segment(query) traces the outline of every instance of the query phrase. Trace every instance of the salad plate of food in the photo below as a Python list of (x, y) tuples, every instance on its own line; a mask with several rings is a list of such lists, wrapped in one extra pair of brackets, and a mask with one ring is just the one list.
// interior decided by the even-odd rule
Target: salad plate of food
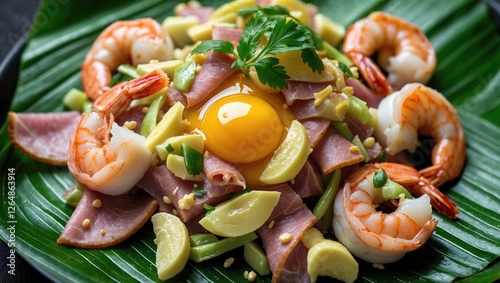
[(111, 1), (97, 5), (59, 1), (43, 2), (21, 59), (19, 83), (1, 131), (3, 176), (1, 237), (13, 254), (21, 256), (56, 280), (95, 282), (293, 282), (368, 281), (372, 282), (413, 281), (445, 282), (498, 279), (500, 181), (497, 163), (500, 132), (498, 119), (499, 53), (500, 34), (484, 3), (473, 1), (365, 2), (276, 0), (270, 1), (238, 0), (234, 1)]

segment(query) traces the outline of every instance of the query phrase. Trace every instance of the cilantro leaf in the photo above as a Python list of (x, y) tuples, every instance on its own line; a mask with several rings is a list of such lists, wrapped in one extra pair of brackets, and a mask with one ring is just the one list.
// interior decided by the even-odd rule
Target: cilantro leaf
[(250, 66), (254, 66), (259, 79), (263, 84), (267, 84), (273, 88), (279, 88), (286, 89), (287, 85), (286, 80), (290, 78), (287, 74), (283, 66), (279, 65), (279, 59), (274, 57), (266, 57), (256, 62), (252, 62)]

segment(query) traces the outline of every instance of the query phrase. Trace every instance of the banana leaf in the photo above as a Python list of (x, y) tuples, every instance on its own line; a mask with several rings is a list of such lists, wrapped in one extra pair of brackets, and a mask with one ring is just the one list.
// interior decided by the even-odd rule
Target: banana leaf
[[(360, 261), (359, 280), (365, 282), (451, 282), (459, 280), (466, 282), (491, 282), (500, 278), (500, 266), (498, 259), (500, 252), (500, 129), (500, 41), (499, 28), (490, 16), (487, 5), (478, 0), (347, 1), (311, 1), (328, 17), (345, 26), (375, 10), (382, 10), (405, 18), (421, 27), (437, 50), (438, 67), (429, 85), (443, 93), (458, 110), (467, 138), (466, 164), (463, 174), (457, 181), (447, 184), (442, 189), (447, 196), (456, 203), (461, 212), (457, 220), (451, 220), (435, 213), (434, 217), (440, 221), (436, 231), (424, 247), (381, 269)], [(5, 243), (12, 244), (9, 216), (14, 215), (16, 252), (56, 281), (84, 282), (159, 282), (156, 272), (154, 234), (150, 223), (126, 241), (114, 247), (96, 250), (84, 250), (56, 244), (56, 240), (74, 210), (64, 203), (63, 192), (75, 183), (67, 168), (46, 165), (30, 159), (14, 148), (7, 135), (7, 122), (0, 129), (1, 202), (3, 206), (0, 212), (0, 237)], [(78, 1), (44, 0), (36, 17), (26, 48), (23, 52), (18, 86), (10, 105), (11, 112), (44, 112), (65, 111), (60, 100), (71, 87), (81, 88), (80, 65), (89, 47), (100, 31), (115, 20), (150, 17), (161, 21), (170, 14), (179, 0), (160, 0), (138, 1), (124, 0), (98, 1), (92, 0)], [(244, 270), (251, 270), (241, 256), (241, 251), (237, 250), (201, 264), (191, 263), (171, 282), (248, 282), (243, 277)], [(9, 197), (8, 172), (15, 172), (15, 213), (8, 209)], [(223, 262), (229, 255), (236, 258), (235, 264), (228, 268), (223, 268)], [(217, 6), (225, 1), (199, 1), (206, 6)], [(2, 93), (1, 104), (9, 103), (9, 97)], [(258, 277), (258, 282), (271, 282), (270, 277)]]

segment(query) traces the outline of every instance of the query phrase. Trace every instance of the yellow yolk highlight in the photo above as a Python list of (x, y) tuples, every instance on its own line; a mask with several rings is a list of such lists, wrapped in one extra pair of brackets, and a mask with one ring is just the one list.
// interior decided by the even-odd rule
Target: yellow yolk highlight
[(205, 144), (208, 150), (227, 161), (239, 163), (248, 163), (261, 159), (274, 151), (279, 145), (282, 139), (283, 125), (277, 113), (267, 102), (260, 98), (246, 94), (236, 94), (221, 98), (214, 103), (208, 110), (205, 118), (202, 123), (201, 129), (206, 138)]
[(259, 177), (275, 151), (284, 139), (288, 128), (295, 117), (286, 104), (281, 94), (268, 93), (262, 90), (243, 74), (239, 72), (231, 76), (225, 81), (204, 101), (186, 110), (186, 119), (190, 122), (186, 132), (200, 130), (205, 138), (205, 149), (225, 160), (236, 163), (246, 180), (247, 184), (260, 184)]

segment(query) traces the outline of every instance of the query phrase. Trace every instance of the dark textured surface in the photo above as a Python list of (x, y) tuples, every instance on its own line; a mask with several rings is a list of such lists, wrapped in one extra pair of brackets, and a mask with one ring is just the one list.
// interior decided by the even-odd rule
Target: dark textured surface
[[(13, 60), (13, 57), (6, 58), (9, 54), (13, 56), (14, 48), (20, 48), (19, 41), (27, 38), (28, 33), (33, 21), (33, 19), (38, 7), (39, 0), (25, 0), (21, 1), (13, 0), (1, 0), (0, 19), (0, 60), (4, 68), (8, 66), (3, 64), (5, 59)], [(9, 263), (7, 258), (10, 254), (9, 249), (2, 241), (0, 244), (0, 282), (4, 283), (15, 282), (50, 282), (36, 270), (28, 264), (17, 254), (15, 254), (15, 276), (7, 272), (11, 269), (6, 265)], [(5, 86), (11, 82), (2, 81), (0, 95), (5, 96), (11, 95), (12, 89)]]

